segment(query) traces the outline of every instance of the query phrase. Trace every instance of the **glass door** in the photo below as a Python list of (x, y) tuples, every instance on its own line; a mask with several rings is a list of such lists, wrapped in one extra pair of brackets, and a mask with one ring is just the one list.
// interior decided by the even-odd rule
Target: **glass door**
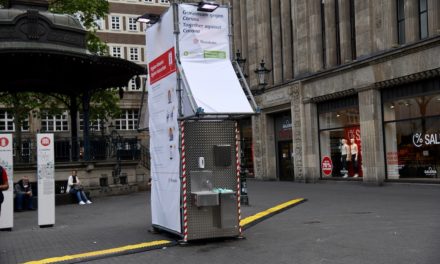
[(290, 141), (282, 141), (278, 142), (278, 153), (279, 175), (279, 180), (282, 181), (293, 181), (294, 179), (294, 175), (293, 158), (292, 154), (293, 150), (293, 143)]

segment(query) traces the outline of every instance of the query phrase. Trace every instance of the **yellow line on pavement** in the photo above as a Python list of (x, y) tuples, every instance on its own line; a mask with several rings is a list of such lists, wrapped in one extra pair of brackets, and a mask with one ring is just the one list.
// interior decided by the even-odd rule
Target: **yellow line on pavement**
[[(169, 245), (174, 245), (172, 241), (166, 240), (160, 240), (156, 241), (148, 242), (143, 243), (130, 245), (114, 248), (103, 250), (88, 252), (77, 254), (48, 258), (40, 260), (26, 262), (23, 264), (38, 264), (55, 263), (59, 262), (90, 258), (108, 255), (113, 254), (123, 253), (128, 251), (140, 249), (146, 249)], [(240, 226), (245, 227), (263, 218), (268, 217), (304, 201), (304, 198), (298, 198), (278, 205), (256, 214), (245, 218), (240, 221)]]
[(252, 223), (253, 222), (270, 215), (278, 212), (290, 206), (292, 206), (299, 203), (304, 201), (306, 199), (302, 198), (298, 198), (298, 199), (291, 200), (287, 202), (283, 203), (251, 216), (245, 218), (240, 221), (240, 227), (244, 227)]
[(119, 253), (132, 250), (151, 247), (155, 247), (163, 245), (170, 244), (172, 241), (164, 240), (158, 240), (160, 241), (155, 241), (137, 244), (114, 248), (103, 250), (83, 253), (71, 255), (68, 255), (60, 257), (56, 257), (39, 260), (26, 262), (23, 264), (38, 264), (53, 263), (71, 260), (85, 258), (101, 256), (103, 255)]

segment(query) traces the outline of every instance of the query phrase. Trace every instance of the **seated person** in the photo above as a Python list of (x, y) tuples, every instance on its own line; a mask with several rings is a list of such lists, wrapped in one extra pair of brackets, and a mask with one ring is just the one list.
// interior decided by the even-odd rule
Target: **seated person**
[(22, 212), (23, 208), (27, 208), (29, 210), (34, 210), (32, 197), (33, 197), (32, 189), (30, 184), (29, 179), (26, 175), (22, 179), (17, 182), (14, 187), (15, 199), (16, 210)]
[(71, 175), (69, 176), (67, 186), (66, 192), (68, 193), (75, 194), (77, 198), (80, 205), (89, 204), (93, 203), (87, 198), (87, 197), (83, 190), (81, 183), (78, 177), (77, 176), (77, 170), (73, 170)]

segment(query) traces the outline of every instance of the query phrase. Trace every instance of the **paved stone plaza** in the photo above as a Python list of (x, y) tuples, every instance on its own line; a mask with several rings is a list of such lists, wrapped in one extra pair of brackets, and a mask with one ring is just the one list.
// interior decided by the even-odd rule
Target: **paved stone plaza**
[[(92, 261), (88, 263), (251, 263), (322, 263), (326, 264), (381, 263), (417, 263), (432, 264), (440, 262), (440, 208), (437, 203), (440, 199), (440, 185), (422, 185), (390, 184), (383, 187), (365, 186), (358, 182), (323, 182), (316, 184), (302, 184), (287, 182), (275, 182), (249, 181), (250, 206), (243, 206), (243, 215), (248, 216), (294, 198), (305, 197), (308, 201), (270, 218), (245, 231), (245, 239), (198, 243), (185, 246), (177, 246), (122, 256), (116, 256)], [(149, 193), (142, 192), (123, 196), (106, 197), (95, 199), (93, 204), (88, 206), (68, 205), (56, 207), (56, 226), (42, 229), (37, 226), (37, 211), (19, 213), (15, 215), (13, 232), (0, 232), (0, 264), (16, 263), (87, 252), (164, 239), (176, 239), (168, 236), (147, 232), (151, 225), (149, 201)]]

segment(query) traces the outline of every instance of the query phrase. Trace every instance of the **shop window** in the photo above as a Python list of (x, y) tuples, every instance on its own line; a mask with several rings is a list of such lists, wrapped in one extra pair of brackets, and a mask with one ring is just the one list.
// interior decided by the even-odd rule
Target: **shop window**
[(362, 160), (361, 150), (362, 151), (360, 130), (358, 102), (357, 95), (352, 97), (340, 99), (322, 103), (318, 105), (319, 123), (320, 148), (322, 164), (322, 174), (323, 178), (330, 177), (362, 177), (363, 173), (361, 168)]
[[(397, 97), (393, 99), (390, 98), (384, 102), (383, 108), (384, 122), (385, 148), (386, 153), (387, 175), (388, 179), (413, 178), (437, 178), (440, 165), (440, 92), (433, 94), (428, 94), (410, 97)], [(411, 89), (410, 86), (404, 89)]]

